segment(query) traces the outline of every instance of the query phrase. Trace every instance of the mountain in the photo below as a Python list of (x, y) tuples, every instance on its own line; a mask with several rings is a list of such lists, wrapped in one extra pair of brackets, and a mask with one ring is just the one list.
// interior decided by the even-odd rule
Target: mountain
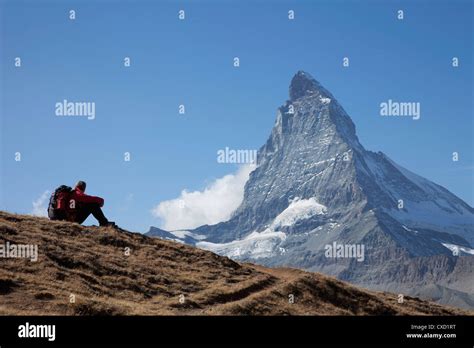
[[(180, 243), (147, 237), (142, 234), (108, 228), (84, 227), (75, 223), (50, 221), (43, 218), (0, 212), (0, 315), (290, 315), (464, 315), (473, 313), (409, 297), (399, 304), (397, 294), (367, 291), (330, 277), (320, 274), (285, 268), (270, 269), (250, 264), (239, 263), (213, 253)], [(30, 258), (14, 258), (13, 250), (33, 250), (22, 246), (36, 246), (38, 253), (25, 254)], [(6, 247), (9, 251), (9, 257), (4, 259)]]
[[(446, 189), (401, 167), (382, 153), (367, 151), (358, 140), (354, 123), (333, 95), (306, 72), (300, 71), (292, 79), (289, 90), (289, 98), (277, 111), (276, 121), (269, 138), (259, 151), (257, 158), (258, 166), (251, 174), (245, 186), (244, 200), (229, 220), (212, 226), (202, 226), (191, 231), (163, 231), (162, 237), (180, 240), (240, 260), (256, 262), (268, 266), (285, 266), (326, 273), (361, 286), (423, 296), (445, 303), (474, 309), (474, 248), (474, 209)], [(342, 250), (338, 258), (328, 250)], [(357, 247), (360, 252), (359, 257), (353, 257)], [(153, 227), (148, 235), (154, 235)]]

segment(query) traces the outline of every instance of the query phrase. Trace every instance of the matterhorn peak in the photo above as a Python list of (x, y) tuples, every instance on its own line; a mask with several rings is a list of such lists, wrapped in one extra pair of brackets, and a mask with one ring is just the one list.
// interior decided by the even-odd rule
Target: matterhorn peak
[[(370, 288), (396, 291), (414, 289), (410, 294), (423, 294), (430, 299), (433, 293), (433, 284), (443, 292), (440, 302), (461, 304), (472, 309), (472, 287), (466, 286), (464, 280), (473, 275), (466, 271), (474, 268), (474, 258), (466, 257), (474, 254), (474, 209), (446, 189), (400, 166), (383, 153), (367, 151), (358, 141), (354, 124), (337, 99), (309, 74), (299, 70), (290, 83), (290, 100), (277, 109), (277, 120), (267, 141), (258, 152), (258, 165), (250, 174), (245, 184), (243, 200), (229, 220), (213, 225), (204, 225), (186, 233), (183, 238), (163, 230), (153, 234), (163, 238), (176, 239), (242, 261), (248, 260), (273, 267), (279, 265), (323, 272)], [(343, 246), (351, 248), (359, 255), (337, 256), (334, 252)], [(452, 279), (457, 285), (451, 289), (445, 287)], [(433, 273), (438, 277), (437, 283), (433, 283)]]
[(295, 100), (308, 95), (315, 94), (319, 93), (321, 97), (332, 97), (330, 93), (315, 79), (308, 73), (304, 71), (300, 70), (293, 76), (290, 84), (289, 91), (289, 95), (291, 100)]

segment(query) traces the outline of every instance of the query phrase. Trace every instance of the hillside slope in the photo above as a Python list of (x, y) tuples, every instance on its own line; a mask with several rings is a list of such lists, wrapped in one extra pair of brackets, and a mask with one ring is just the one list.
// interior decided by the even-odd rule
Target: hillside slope
[[(349, 284), (321, 274), (283, 268), (271, 269), (244, 263), (238, 263), (210, 252), (175, 242), (147, 237), (140, 234), (95, 227), (86, 227), (66, 222), (52, 222), (43, 218), (0, 212), (0, 245), (27, 244), (38, 245), (38, 258), (36, 262), (23, 258), (0, 258), (0, 315), (7, 315), (425, 315), (445, 315), (468, 314), (464, 311), (408, 297), (401, 303), (397, 303), (397, 295), (363, 290)], [(126, 256), (127, 247), (131, 252)], [(294, 304), (290, 300), (294, 295)], [(70, 301), (75, 296), (75, 303)]]

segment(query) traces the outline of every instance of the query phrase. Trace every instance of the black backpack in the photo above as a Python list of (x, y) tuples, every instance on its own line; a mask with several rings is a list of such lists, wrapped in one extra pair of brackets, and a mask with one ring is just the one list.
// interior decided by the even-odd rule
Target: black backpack
[[(73, 190), (70, 186), (62, 185), (55, 189), (51, 196), (48, 207), (48, 217), (52, 220), (62, 220), (66, 219), (66, 210), (67, 198)], [(59, 202), (59, 207), (58, 205)]]

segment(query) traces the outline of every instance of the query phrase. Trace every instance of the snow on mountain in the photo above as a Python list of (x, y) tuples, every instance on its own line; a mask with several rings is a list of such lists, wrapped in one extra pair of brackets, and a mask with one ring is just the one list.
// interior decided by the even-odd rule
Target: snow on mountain
[(374, 153), (366, 151), (363, 156), (363, 163), (358, 167), (370, 176), (383, 194), (378, 197), (385, 195), (391, 204), (382, 204), (378, 207), (395, 219), (405, 225), (415, 228), (425, 228), (437, 231), (457, 234), (474, 246), (474, 209), (444, 188), (407, 170), (394, 162), (382, 153)]
[(272, 257), (285, 252), (283, 248), (278, 247), (286, 238), (286, 233), (275, 231), (268, 229), (261, 232), (253, 232), (241, 240), (237, 240), (227, 243), (197, 242), (196, 246), (216, 253), (220, 255), (240, 260), (245, 259), (256, 259)]
[(204, 235), (202, 235), (186, 230), (167, 231), (154, 227), (150, 227), (150, 230), (145, 234), (152, 237), (157, 237), (168, 240), (194, 245), (198, 241), (208, 238)]
[(202, 240), (206, 238), (206, 236), (204, 235), (199, 235), (186, 230), (177, 230), (175, 231), (170, 231), (171, 235), (172, 234), (178, 238), (183, 239), (187, 237), (189, 237), (198, 240)]
[(277, 216), (273, 221), (271, 225), (273, 229), (284, 226), (292, 226), (298, 221), (302, 220), (307, 219), (315, 215), (325, 214), (327, 209), (324, 205), (318, 203), (314, 197), (307, 199), (301, 199), (297, 197), (291, 201), (290, 205)]
[(449, 249), (451, 251), (455, 254), (465, 253), (466, 254), (474, 255), (474, 249), (469, 248), (462, 246), (446, 243), (442, 243), (442, 245)]
[(203, 241), (197, 242), (195, 245), (204, 249), (212, 251), (218, 254), (237, 259), (257, 259), (274, 257), (285, 252), (285, 249), (280, 246), (282, 242), (286, 240), (287, 235), (283, 232), (277, 230), (280, 228), (293, 226), (296, 222), (308, 219), (316, 215), (321, 215), (326, 214), (327, 208), (323, 205), (318, 203), (314, 197), (307, 199), (302, 199), (298, 197), (291, 200), (287, 208), (280, 213), (271, 223), (270, 227), (261, 232), (252, 232), (243, 239), (225, 243), (215, 243)]
[(474, 243), (474, 228), (473, 209), (464, 202), (442, 187), (404, 168), (390, 160), (387, 156), (383, 156), (393, 165), (409, 180), (420, 188), (424, 192), (424, 197), (416, 199), (406, 199), (404, 202), (404, 209), (393, 209), (388, 212), (391, 216), (400, 221), (409, 224), (413, 227), (431, 228), (440, 231), (457, 234), (466, 239), (473, 247)]
[(322, 104), (329, 104), (331, 101), (331, 99), (329, 98), (320, 97), (320, 100)]

